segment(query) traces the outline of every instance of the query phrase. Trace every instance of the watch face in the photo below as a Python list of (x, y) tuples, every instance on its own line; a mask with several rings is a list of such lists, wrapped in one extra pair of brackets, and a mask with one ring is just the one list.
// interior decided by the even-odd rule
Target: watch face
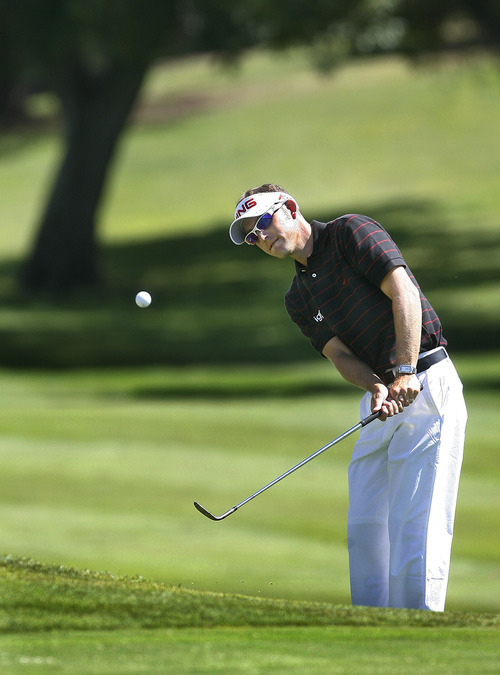
[(413, 374), (417, 371), (416, 370), (413, 366), (407, 365), (401, 365), (397, 368), (397, 372), (401, 373), (402, 374)]

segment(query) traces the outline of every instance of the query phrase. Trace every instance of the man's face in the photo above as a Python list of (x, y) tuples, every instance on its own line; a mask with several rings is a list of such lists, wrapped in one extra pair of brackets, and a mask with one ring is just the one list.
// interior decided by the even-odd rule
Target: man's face
[[(277, 258), (286, 258), (291, 256), (295, 250), (295, 246), (297, 238), (297, 232), (296, 221), (286, 215), (283, 208), (281, 208), (273, 214), (270, 225), (264, 230), (256, 229), (257, 240), (255, 245), (267, 254)], [(243, 229), (246, 235), (254, 228), (259, 218), (248, 218), (243, 225)]]

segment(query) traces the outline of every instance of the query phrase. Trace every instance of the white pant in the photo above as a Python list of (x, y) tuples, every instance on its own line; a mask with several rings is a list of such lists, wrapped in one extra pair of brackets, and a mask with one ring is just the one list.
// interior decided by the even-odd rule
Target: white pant
[[(453, 528), (462, 458), (467, 414), (462, 392), (462, 385), (451, 360), (447, 358), (418, 376), (424, 388), (413, 404), (400, 413), (384, 422), (375, 420), (362, 429), (354, 449), (349, 469), (348, 543), (352, 602), (356, 605), (400, 607), (443, 611), (448, 581)], [(370, 414), (371, 395), (367, 393), (361, 400), (360, 409), (361, 419)]]

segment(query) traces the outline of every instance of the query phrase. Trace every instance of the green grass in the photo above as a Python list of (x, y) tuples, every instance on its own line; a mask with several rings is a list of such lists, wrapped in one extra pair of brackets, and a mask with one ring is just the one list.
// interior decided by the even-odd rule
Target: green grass
[(41, 564), (34, 561), (4, 557), (0, 562), (0, 662), (7, 673), (28, 666), (37, 667), (37, 672), (127, 672), (223, 673), (274, 672), (352, 672), (353, 660), (358, 673), (405, 672), (428, 673), (431, 666), (436, 673), (491, 673), (496, 672), (500, 615), (465, 613), (436, 614), (430, 612), (341, 606), (324, 603), (288, 601), (188, 590), (147, 580)]
[[(2, 372), (0, 472), (0, 510), (3, 551), (72, 566), (114, 570), (120, 574), (138, 574), (191, 589), (242, 593), (262, 597), (349, 602), (346, 536), (347, 496), (346, 472), (354, 438), (348, 439), (220, 524), (207, 521), (192, 507), (195, 499), (213, 511), (222, 513), (358, 421), (358, 394), (318, 360), (293, 367), (206, 367), (160, 368), (52, 373)], [(498, 397), (490, 394), (500, 373), (500, 358), (493, 354), (490, 364), (469, 356), (456, 359), (465, 382), (470, 420), (458, 509), (447, 608), (499, 612), (498, 541), (491, 533), (497, 530), (499, 509), (496, 416)]]
[(500, 615), (472, 613), (437, 613), (424, 611), (338, 606), (325, 603), (271, 599), (191, 590), (177, 586), (173, 587), (139, 577), (129, 578), (106, 573), (42, 564), (32, 560), (3, 557), (0, 561), (0, 577), (2, 588), (0, 631), (4, 633), (17, 633), (56, 630), (110, 630), (140, 628), (173, 628), (265, 626), (311, 626), (332, 625), (418, 627), (448, 627), (491, 628), (500, 626)]
[(403, 629), (338, 626), (334, 627), (278, 628), (247, 628), (121, 631), (108, 633), (58, 633), (0, 638), (1, 662), (5, 673), (24, 672), (30, 668), (39, 673), (65, 672), (70, 673), (171, 673), (177, 675), (230, 675), (271, 673), (285, 675), (307, 672), (316, 675), (324, 674), (367, 675), (384, 674), (447, 675), (451, 672), (463, 675), (487, 675), (498, 672), (497, 629), (442, 629), (435, 631), (419, 628)]

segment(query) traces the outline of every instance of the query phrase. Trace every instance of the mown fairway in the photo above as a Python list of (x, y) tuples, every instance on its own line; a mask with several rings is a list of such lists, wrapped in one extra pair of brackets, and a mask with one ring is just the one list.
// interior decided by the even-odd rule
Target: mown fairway
[[(55, 303), (18, 297), (14, 279), (59, 148), (50, 130), (0, 136), (0, 302), (1, 386), (0, 395), (0, 553), (52, 563), (149, 578), (168, 587), (302, 602), (349, 603), (346, 539), (347, 490), (346, 471), (354, 438), (339, 445), (220, 524), (207, 521), (192, 506), (195, 499), (220, 514), (357, 422), (359, 393), (343, 382), (311, 349), (285, 315), (282, 300), (292, 268), (230, 243), (226, 233), (236, 198), (248, 186), (276, 180), (296, 196), (307, 218), (326, 219), (347, 211), (368, 212), (392, 232), (444, 323), (451, 352), (464, 381), (470, 421), (457, 516), (447, 608), (452, 612), (500, 612), (498, 413), (500, 402), (500, 273), (498, 116), (500, 89), (499, 68), (486, 60), (413, 71), (396, 60), (348, 65), (330, 80), (314, 76), (300, 53), (285, 59), (252, 56), (239, 75), (218, 72), (200, 59), (152, 72), (136, 125), (124, 140), (102, 215), (103, 261), (110, 284), (100, 298), (80, 296)], [(191, 620), (183, 629), (151, 619), (158, 632), (126, 623), (130, 613), (118, 602), (113, 627), (100, 624), (84, 635), (64, 620), (56, 633), (11, 632), (0, 639), (0, 668), (101, 672), (349, 672), (498, 673), (498, 628), (442, 622), (425, 628), (395, 620), (381, 625), (367, 614), (366, 626), (309, 624), (307, 628), (294, 627), (288, 604), (277, 627), (203, 628)], [(23, 603), (6, 602), (1, 625), (8, 632)], [(141, 287), (153, 293), (153, 305), (147, 310), (136, 309), (132, 298)], [(63, 617), (72, 611), (71, 596), (61, 603)], [(44, 110), (51, 101), (33, 101)]]
[[(148, 577), (189, 588), (246, 593), (252, 595), (349, 602), (345, 533), (347, 505), (346, 471), (353, 440), (348, 439), (221, 523), (210, 522), (193, 509), (194, 498), (216, 513), (221, 513), (358, 421), (357, 395), (335, 380), (330, 394), (295, 393), (326, 389), (329, 372), (322, 363), (296, 369), (293, 376), (283, 369), (228, 369), (223, 377), (218, 370), (158, 368), (139, 371), (75, 372), (65, 374), (4, 373), (1, 401), (2, 446), (0, 456), (2, 543), (4, 552), (49, 561)], [(498, 471), (496, 458), (495, 403), (478, 391), (467, 374), (476, 371), (474, 361), (465, 359), (461, 370), (470, 386), (469, 405), (471, 418), (468, 450), (460, 496), (449, 597), (449, 608), (498, 611), (498, 541), (492, 534), (498, 526)], [(500, 375), (498, 369), (484, 373), (485, 381)]]

